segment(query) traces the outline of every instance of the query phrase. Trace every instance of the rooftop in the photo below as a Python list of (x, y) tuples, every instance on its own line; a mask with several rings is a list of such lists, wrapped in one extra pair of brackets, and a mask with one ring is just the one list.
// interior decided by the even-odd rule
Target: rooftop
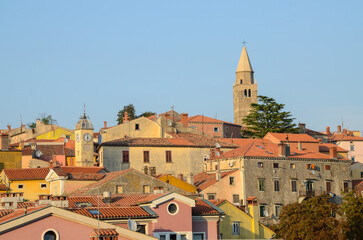
[(50, 171), (49, 168), (26, 168), (24, 169), (5, 169), (3, 170), (8, 178), (10, 179), (8, 180), (26, 180), (45, 179), (49, 172)]

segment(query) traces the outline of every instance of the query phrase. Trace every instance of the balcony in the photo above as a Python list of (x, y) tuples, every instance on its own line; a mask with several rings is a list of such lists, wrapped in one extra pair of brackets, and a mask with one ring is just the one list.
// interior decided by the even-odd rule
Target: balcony
[(324, 190), (299, 190), (299, 196), (305, 196), (306, 198), (310, 198), (312, 197), (324, 195), (328, 194), (328, 192)]

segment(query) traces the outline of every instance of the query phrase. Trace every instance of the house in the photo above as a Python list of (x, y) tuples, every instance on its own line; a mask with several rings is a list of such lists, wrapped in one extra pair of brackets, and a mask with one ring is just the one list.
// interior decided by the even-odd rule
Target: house
[(282, 133), (272, 133), (270, 132), (265, 135), (263, 139), (266, 139), (271, 141), (272, 142), (277, 144), (281, 142), (281, 143), (288, 144), (293, 148), (297, 148), (301, 150), (303, 149), (315, 152), (319, 152), (319, 141), (310, 136), (306, 134), (302, 134)]
[[(223, 153), (219, 156), (210, 159), (205, 163), (207, 173), (220, 173), (228, 171), (239, 170), (241, 177), (241, 193), (240, 200), (245, 206), (248, 196), (255, 196), (259, 201), (259, 205), (262, 206), (269, 216), (279, 210), (281, 206), (287, 204), (299, 201), (309, 197), (329, 193), (333, 193), (339, 196), (342, 191), (348, 191), (353, 188), (350, 173), (351, 160), (338, 158), (336, 147), (329, 148), (330, 155), (308, 150), (316, 147), (310, 146), (300, 148), (302, 149), (292, 147), (283, 143), (274, 143), (267, 139), (247, 140), (244, 145), (236, 149)], [(266, 218), (262, 220), (267, 224), (271, 224), (272, 218)], [(205, 192), (204, 194), (212, 193), (214, 192)]]
[(9, 150), (9, 138), (7, 133), (0, 133), (0, 171), (1, 171), (6, 168), (9, 169), (14, 169), (21, 168), (22, 160), (22, 154), (20, 150), (15, 149)]
[[(27, 200), (32, 201), (38, 199), (38, 194), (49, 194), (50, 190), (49, 183), (47, 183), (45, 179), (50, 170), (47, 168), (30, 168), (26, 169), (4, 169), (1, 173), (0, 177), (3, 184), (8, 188), (10, 193), (22, 193), (23, 198)], [(3, 200), (1, 204), (6, 204)]]
[(258, 206), (257, 199), (253, 198), (249, 198), (248, 203), (247, 210), (245, 211), (240, 207), (237, 206), (226, 200), (211, 201), (225, 213), (224, 217), (220, 223), (220, 233), (221, 239), (270, 239), (274, 235), (273, 231), (264, 225), (259, 222), (260, 217), (259, 212)]
[(241, 183), (243, 182), (241, 178), (239, 170), (231, 170), (233, 171), (217, 172), (202, 172), (194, 176), (194, 184), (197, 188), (199, 194), (205, 198), (205, 199), (212, 200), (224, 199), (238, 206), (241, 204), (240, 201), (242, 194), (242, 189)]
[(363, 163), (363, 137), (357, 136), (355, 136), (351, 134), (348, 135), (347, 131), (346, 130), (342, 133), (337, 135), (332, 135), (330, 141), (340, 147), (346, 150), (348, 150), (348, 158), (352, 160), (354, 162), (358, 162)]
[(156, 192), (175, 192), (181, 194), (191, 194), (188, 188), (183, 189), (181, 183), (179, 188), (177, 184), (173, 185), (172, 182), (163, 181), (152, 176), (143, 173), (137, 170), (131, 168), (125, 170), (113, 172), (105, 173), (104, 177), (96, 182), (85, 186), (77, 188), (72, 194), (81, 195), (93, 195), (101, 193), (108, 192), (112, 194), (148, 194)]
[(195, 116), (189, 117), (188, 121), (188, 125), (192, 128), (196, 129), (210, 136), (220, 138), (240, 138), (241, 136), (241, 125), (236, 124), (216, 119), (208, 117), (201, 115), (197, 115)]
[[(210, 154), (211, 148), (215, 148), (217, 142), (214, 138), (191, 133), (169, 133), (171, 138), (124, 138), (108, 142), (103, 142), (99, 147), (99, 164), (111, 171), (118, 171), (130, 168), (133, 168), (148, 174), (154, 175), (159, 174), (170, 174), (176, 176), (182, 173), (187, 182), (192, 183), (191, 179), (193, 175), (203, 171), (204, 159), (208, 158)], [(221, 148), (221, 151), (227, 151), (236, 148), (236, 146), (222, 141), (218, 146)]]
[(52, 206), (39, 206), (13, 210), (0, 210), (0, 239), (26, 239), (30, 240), (49, 239), (85, 240), (95, 239), (110, 240), (126, 240), (130, 239), (149, 240), (156, 240), (156, 238), (137, 232), (103, 221), (98, 221), (97, 219), (60, 208)]

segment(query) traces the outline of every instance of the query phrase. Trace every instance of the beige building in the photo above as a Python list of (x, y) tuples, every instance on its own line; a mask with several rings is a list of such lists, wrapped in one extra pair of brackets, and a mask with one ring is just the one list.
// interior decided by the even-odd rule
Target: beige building
[(234, 119), (234, 124), (242, 124), (242, 119), (249, 114), (250, 108), (251, 103), (257, 103), (257, 83), (254, 78), (254, 72), (251, 65), (247, 51), (244, 46), (240, 58), (236, 72), (236, 79), (234, 83), (233, 90)]
[[(118, 171), (130, 168), (136, 169), (148, 174), (154, 175), (159, 174), (169, 174), (176, 176), (179, 174), (183, 174), (185, 180), (190, 183), (193, 182), (192, 177), (197, 173), (203, 171), (205, 160), (209, 158), (211, 149), (216, 146), (217, 141), (213, 138), (191, 133), (179, 133), (177, 134), (169, 133), (170, 137), (166, 138), (124, 138), (108, 142), (102, 143), (99, 148), (99, 164), (111, 171)], [(228, 143), (221, 142), (220, 147), (222, 151), (226, 151), (237, 148), (236, 146)]]
[[(273, 223), (274, 217), (278, 217), (281, 206), (300, 201), (308, 197), (329, 193), (333, 193), (339, 196), (342, 191), (347, 191), (352, 189), (352, 185), (350, 169), (351, 161), (347, 159), (338, 159), (337, 152), (335, 147), (330, 148), (330, 155), (295, 148), (291, 148), (287, 145), (273, 143), (267, 139), (247, 140), (244, 145), (234, 150), (224, 153), (219, 157), (211, 158), (206, 165), (207, 173), (213, 173), (220, 174), (225, 171), (239, 170), (241, 175), (241, 191), (227, 193), (227, 196), (235, 194), (240, 194), (240, 200), (241, 204), (245, 204), (248, 197), (258, 197), (262, 220), (269, 224)], [(228, 182), (221, 188), (227, 188)], [(205, 195), (209, 193), (204, 190)]]

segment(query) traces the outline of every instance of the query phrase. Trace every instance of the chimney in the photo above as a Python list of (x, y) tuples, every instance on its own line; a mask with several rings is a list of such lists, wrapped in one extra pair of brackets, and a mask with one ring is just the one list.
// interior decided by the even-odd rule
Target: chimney
[(53, 164), (53, 160), (50, 160), (49, 163), (49, 169), (52, 169), (54, 167)]
[(9, 135), (6, 133), (0, 133), (0, 150), (8, 150), (9, 148)]
[(330, 137), (330, 128), (328, 125), (326, 128), (326, 134), (329, 139)]
[(278, 155), (281, 157), (286, 157), (286, 148), (285, 146), (281, 141), (278, 145)]
[(123, 119), (123, 123), (125, 123), (129, 121), (129, 119), (128, 112), (125, 112), (124, 115)]
[(112, 200), (111, 193), (112, 192), (107, 191), (103, 192), (103, 202), (107, 204), (111, 204)]
[(298, 150), (302, 150), (302, 144), (299, 140), (298, 145)]
[(253, 221), (254, 228), (257, 232), (258, 231), (257, 233), (259, 233), (259, 227), (260, 211), (258, 204), (257, 199), (256, 197), (248, 197), (247, 200), (247, 204), (248, 214), (252, 217)]
[(299, 129), (299, 133), (301, 134), (305, 134), (306, 132), (306, 124), (304, 123), (299, 123), (298, 125)]
[(340, 133), (341, 133), (341, 126), (339, 124), (337, 127), (337, 132)]
[(11, 125), (7, 125), (8, 130), (10, 131), (11, 129)]
[(104, 121), (104, 128), (107, 128), (107, 121)]
[(181, 123), (185, 125), (186, 126), (188, 126), (188, 113), (182, 113), (181, 116)]
[(343, 135), (345, 136), (349, 135), (346, 133), (348, 132), (347, 129), (343, 129)]
[(221, 178), (221, 174), (218, 167), (218, 170), (216, 172), (216, 179), (218, 182)]
[(183, 181), (183, 179), (184, 181), (183, 174), (178, 174), (178, 178)]
[(329, 148), (329, 150), (330, 158), (335, 159), (337, 159), (337, 147), (336, 146)]

